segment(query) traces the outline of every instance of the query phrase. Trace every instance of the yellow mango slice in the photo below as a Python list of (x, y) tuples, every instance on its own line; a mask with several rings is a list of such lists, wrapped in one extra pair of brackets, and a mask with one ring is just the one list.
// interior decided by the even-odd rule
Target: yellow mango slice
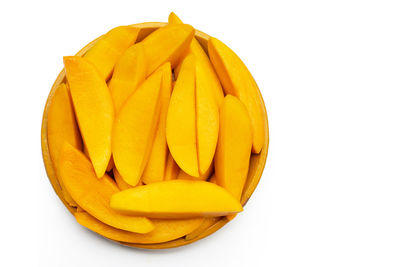
[(172, 75), (171, 66), (169, 61), (160, 67), (158, 71), (162, 72), (162, 82), (160, 96), (161, 106), (158, 125), (157, 130), (151, 150), (150, 156), (146, 166), (143, 172), (142, 181), (146, 184), (150, 183), (164, 180), (164, 176), (167, 158), (167, 154), (168, 150), (166, 139), (166, 121), (168, 109), (171, 93)]
[(114, 167), (114, 162), (112, 157), (110, 157), (110, 159), (106, 169), (107, 172), (110, 172)]
[(191, 240), (197, 237), (205, 231), (210, 227), (216, 223), (220, 218), (221, 217), (206, 217), (208, 218), (204, 218), (204, 219), (200, 225), (194, 230), (185, 236), (185, 240)]
[(115, 28), (111, 30), (100, 38), (96, 43), (84, 56), (87, 60), (93, 64), (97, 68), (99, 72), (101, 77), (106, 81), (110, 77), (114, 67), (116, 63), (121, 56), (127, 48), (134, 44), (139, 33), (139, 29), (134, 27), (126, 26), (121, 26)]
[(228, 190), (236, 199), (240, 200), (243, 188), (247, 178), (252, 146), (252, 136), (250, 119), (246, 108), (239, 99), (231, 95), (227, 95), (220, 109), (220, 128), (219, 139), (215, 159), (215, 171), (217, 184)]
[(238, 56), (228, 47), (220, 41), (215, 38), (210, 38), (209, 43), (209, 53), (211, 61), (223, 86), (226, 94), (230, 94), (238, 97), (247, 108), (251, 121), (253, 136), (253, 142), (252, 151), (255, 153), (259, 153), (264, 145), (266, 132), (266, 128), (264, 115), (261, 98), (261, 94), (255, 81), (248, 69)]
[(69, 91), (66, 85), (63, 82), (55, 91), (53, 98), (48, 111), (48, 123), (47, 127), (49, 151), (52, 161), (55, 170), (65, 199), (70, 206), (76, 206), (76, 203), (65, 188), (62, 180), (59, 175), (59, 158), (64, 142), (67, 142), (79, 150), (82, 150), (82, 141), (76, 121), (71, 98)]
[(177, 179), (195, 180), (205, 181), (209, 178), (214, 169), (212, 163), (209, 168), (206, 172), (198, 177), (194, 177), (189, 175), (182, 170), (180, 170), (178, 174)]
[(111, 178), (105, 175), (100, 179), (97, 178), (94, 170), (89, 160), (85, 157), (83, 153), (77, 150), (67, 143), (64, 144), (60, 160), (60, 174), (68, 191), (80, 207), (102, 222), (119, 229), (140, 233), (148, 233), (154, 229), (153, 223), (144, 217), (136, 217), (119, 214), (110, 208), (109, 204), (111, 196), (120, 191)]
[(64, 63), (73, 103), (75, 110), (77, 119), (82, 137), (87, 148), (90, 159), (99, 178), (103, 176), (108, 165), (111, 155), (111, 135), (114, 119), (114, 109), (110, 93), (106, 83), (92, 64), (84, 58), (76, 56), (64, 57)]
[(208, 78), (199, 74), (203, 72), (202, 68), (196, 59), (196, 129), (196, 135), (199, 171), (200, 175), (205, 174), (212, 164), (218, 139), (219, 123), (219, 115), (218, 104), (213, 98), (213, 94), (209, 85)]
[(114, 161), (116, 168), (128, 185), (134, 186), (138, 183), (149, 158), (158, 123), (160, 111), (160, 95), (163, 74), (161, 71), (157, 71), (142, 83), (140, 87), (130, 96), (121, 109), (116, 118), (113, 130), (112, 148)]
[(165, 242), (179, 238), (191, 232), (195, 229), (199, 227), (203, 220), (203, 218), (186, 219), (176, 220), (173, 219), (169, 220), (152, 220), (155, 229), (152, 232), (145, 234), (134, 233), (114, 228), (98, 220), (86, 212), (75, 212), (75, 217), (79, 224), (103, 236), (116, 241), (132, 243), (139, 243), (144, 244)]
[(166, 62), (170, 62), (173, 69), (183, 58), (189, 47), (195, 32), (192, 26), (184, 24), (181, 25), (166, 25), (153, 32), (149, 35), (141, 42), (143, 45), (146, 61), (148, 62), (147, 69), (147, 75), (151, 74), (153, 71)]
[(195, 97), (195, 59), (193, 55), (189, 55), (183, 60), (181, 72), (172, 93), (167, 115), (166, 134), (167, 141), (170, 152), (178, 166), (187, 173), (192, 176), (199, 177), (197, 150), (196, 143), (196, 124), (195, 120), (196, 116)]
[(145, 80), (146, 76), (146, 61), (144, 55), (143, 47), (140, 43), (132, 46), (125, 51), (117, 62), (115, 66), (113, 74), (111, 79), (109, 83), (109, 88), (111, 92), (112, 97), (116, 112), (118, 112), (128, 97), (138, 88), (139, 84)]
[(115, 179), (117, 185), (120, 190), (125, 190), (131, 188), (132, 188), (132, 186), (126, 183), (121, 176), (116, 168), (113, 168), (114, 179)]
[(179, 167), (174, 160), (171, 154), (169, 152), (168, 154), (167, 161), (165, 170), (164, 179), (165, 181), (172, 180), (176, 179), (179, 172), (180, 171)]
[[(202, 86), (206, 87), (213, 93), (216, 100), (219, 106), (222, 102), (224, 98), (224, 94), (221, 85), (212, 65), (207, 55), (195, 37), (193, 39), (190, 45), (189, 53), (191, 53), (195, 56), (196, 60), (196, 79), (201, 81), (196, 85), (197, 87)], [(184, 24), (178, 17), (175, 13), (171, 12), (168, 19), (169, 24)], [(176, 77), (178, 77), (180, 69), (179, 64), (175, 71)]]
[[(214, 156), (218, 135), (219, 119), (218, 106), (222, 103), (224, 96), (220, 83), (208, 57), (197, 40), (194, 37), (190, 46), (189, 52), (195, 56), (196, 60), (196, 71), (195, 75), (196, 79), (196, 114), (198, 161), (200, 174), (204, 174), (209, 168), (212, 162)], [(182, 24), (182, 21), (172, 12), (169, 17), (169, 24)], [(180, 67), (177, 67), (175, 74), (179, 77)]]
[(232, 214), (242, 211), (242, 206), (229, 192), (215, 184), (203, 181), (181, 180), (172, 180), (168, 181), (159, 182), (133, 188), (116, 193), (111, 197), (110, 205), (114, 210), (128, 214), (162, 219), (167, 218), (190, 218), (204, 216), (204, 217), (221, 216)]

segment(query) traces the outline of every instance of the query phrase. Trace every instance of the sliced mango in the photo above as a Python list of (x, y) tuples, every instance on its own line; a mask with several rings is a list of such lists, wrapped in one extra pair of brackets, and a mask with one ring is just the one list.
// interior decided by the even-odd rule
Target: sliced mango
[(160, 94), (162, 82), (163, 72), (157, 71), (142, 83), (140, 87), (130, 96), (121, 109), (116, 118), (113, 130), (112, 148), (114, 161), (116, 168), (128, 185), (134, 186), (138, 183), (149, 158), (158, 123), (161, 105)]
[(67, 77), (79, 127), (91, 161), (96, 172), (97, 177), (102, 177), (105, 172), (111, 156), (111, 135), (114, 118), (114, 109), (110, 93), (106, 83), (92, 64), (84, 58), (76, 56), (64, 57), (64, 63)]
[(119, 229), (140, 233), (148, 233), (154, 229), (153, 223), (144, 217), (138, 217), (123, 215), (116, 212), (110, 208), (109, 204), (111, 196), (120, 191), (111, 178), (106, 175), (98, 179), (91, 163), (82, 153), (67, 143), (64, 144), (61, 156), (60, 174), (68, 191), (80, 207), (104, 223)]
[(209, 178), (214, 169), (212, 164), (211, 164), (208, 170), (203, 174), (198, 177), (191, 176), (186, 173), (182, 170), (180, 170), (178, 174), (177, 179), (195, 180), (205, 181)]
[(170, 152), (174, 159), (181, 169), (190, 175), (197, 177), (199, 176), (198, 161), (196, 142), (196, 124), (195, 120), (196, 116), (195, 97), (195, 59), (193, 55), (189, 55), (183, 60), (181, 72), (175, 85), (172, 93), (167, 115), (166, 134), (167, 141)]
[(171, 66), (169, 61), (160, 67), (158, 71), (162, 72), (162, 82), (160, 95), (161, 106), (158, 125), (157, 130), (151, 150), (150, 156), (142, 175), (142, 181), (146, 184), (150, 183), (164, 180), (164, 176), (167, 158), (168, 149), (166, 139), (166, 121), (168, 109), (171, 93), (172, 75)]
[(209, 43), (209, 53), (211, 61), (215, 69), (222, 84), (226, 94), (230, 94), (238, 97), (247, 108), (251, 121), (253, 136), (253, 142), (252, 151), (255, 153), (259, 153), (264, 145), (266, 132), (265, 116), (263, 111), (262, 102), (260, 101), (261, 95), (254, 79), (245, 65), (237, 55), (228, 47), (216, 38), (210, 38)]
[[(200, 79), (200, 83), (197, 83), (197, 87), (202, 86), (206, 87), (213, 93), (216, 100), (219, 106), (222, 102), (224, 98), (224, 94), (220, 83), (212, 65), (207, 55), (195, 37), (193, 39), (190, 45), (189, 53), (193, 53), (196, 59), (196, 79)], [(169, 24), (184, 24), (178, 17), (175, 13), (171, 12), (168, 19)], [(179, 64), (175, 71), (176, 77), (178, 77), (179, 71)]]
[(218, 104), (213, 98), (213, 94), (209, 85), (208, 78), (199, 74), (204, 71), (196, 59), (196, 132), (196, 137), (199, 171), (200, 175), (204, 175), (210, 167), (213, 160), (218, 139), (219, 123), (219, 115)]
[(184, 24), (180, 25), (166, 25), (153, 32), (145, 38), (142, 42), (147, 63), (147, 75), (151, 74), (153, 71), (166, 62), (170, 62), (173, 69), (183, 58), (189, 47), (195, 32), (192, 26)]
[(176, 179), (179, 172), (180, 171), (179, 167), (174, 160), (171, 154), (169, 152), (168, 154), (167, 161), (165, 170), (164, 179), (165, 181), (172, 180)]
[(134, 27), (126, 26), (121, 26), (115, 28), (111, 30), (100, 38), (95, 44), (84, 56), (87, 60), (91, 62), (97, 68), (99, 72), (101, 77), (106, 81), (110, 77), (113, 70), (114, 66), (118, 60), (127, 48), (134, 44), (139, 33), (139, 29)]
[(106, 172), (110, 172), (114, 167), (114, 162), (112, 157), (110, 157), (110, 159), (106, 169)]
[(186, 219), (178, 220), (170, 219), (172, 220), (152, 220), (155, 229), (152, 232), (145, 234), (134, 233), (114, 228), (98, 220), (86, 212), (77, 212), (75, 215), (76, 220), (83, 226), (103, 236), (116, 241), (145, 244), (152, 243), (160, 243), (176, 239), (186, 235), (199, 227), (203, 220), (203, 218)]
[(132, 186), (126, 183), (121, 176), (116, 168), (113, 168), (113, 172), (115, 181), (117, 185), (120, 190), (125, 190), (131, 188), (132, 188)]
[(117, 211), (137, 216), (145, 216), (151, 218), (190, 218), (204, 216), (204, 217), (223, 216), (236, 213), (242, 211), (242, 206), (229, 192), (215, 184), (203, 181), (181, 180), (173, 180), (167, 181), (159, 182), (133, 188), (119, 192), (113, 195), (110, 202), (111, 208)]
[(142, 44), (139, 43), (132, 46), (125, 51), (115, 65), (114, 72), (111, 79), (109, 83), (109, 88), (111, 92), (112, 97), (116, 112), (118, 112), (126, 100), (138, 87), (146, 78), (146, 62), (145, 58)]
[(219, 140), (215, 160), (215, 171), (217, 184), (228, 190), (236, 199), (240, 201), (243, 188), (247, 178), (252, 146), (252, 135), (250, 119), (246, 108), (239, 99), (231, 95), (227, 95), (220, 109), (220, 127)]
[(49, 151), (52, 161), (55, 170), (65, 199), (70, 206), (76, 206), (76, 203), (65, 188), (63, 182), (58, 173), (59, 169), (59, 158), (64, 142), (67, 142), (79, 150), (82, 150), (82, 141), (76, 121), (71, 98), (69, 91), (66, 85), (62, 82), (56, 89), (48, 111), (48, 123), (47, 128)]

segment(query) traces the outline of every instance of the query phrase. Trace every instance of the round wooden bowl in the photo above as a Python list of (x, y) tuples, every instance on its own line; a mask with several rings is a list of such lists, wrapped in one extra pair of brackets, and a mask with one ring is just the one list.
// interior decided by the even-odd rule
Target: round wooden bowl
[[(45, 107), (43, 115), (41, 133), (41, 138), (42, 152), (44, 163), (48, 178), (58, 196), (69, 211), (73, 214), (76, 212), (76, 208), (69, 206), (63, 196), (59, 182), (49, 152), (47, 131), (48, 115), (48, 110), (53, 98), (56, 89), (61, 83), (66, 82), (66, 78), (64, 68), (58, 76), (53, 85), (49, 94)], [(244, 188), (241, 200), (242, 205), (245, 205), (254, 191), (262, 175), (266, 161), (268, 150), (269, 141), (268, 126), (268, 120), (264, 102), (260, 92), (259, 100), (262, 104), (265, 117), (266, 133), (265, 144), (259, 154), (252, 154), (249, 169), (247, 180)], [(178, 239), (166, 242), (154, 244), (141, 244), (118, 242), (124, 245), (132, 247), (151, 249), (163, 249), (177, 247), (189, 244), (208, 236), (215, 232), (226, 224), (229, 220), (225, 217), (220, 217), (215, 223), (191, 240), (187, 240), (183, 237)], [(166, 23), (154, 22), (141, 23), (129, 25), (140, 28), (140, 30), (137, 41), (142, 41), (145, 37), (158, 28), (166, 25)], [(195, 36), (207, 54), (208, 55), (207, 43), (210, 36), (200, 31), (196, 30)], [(97, 38), (81, 49), (76, 55), (82, 56), (96, 43), (99, 38)]]

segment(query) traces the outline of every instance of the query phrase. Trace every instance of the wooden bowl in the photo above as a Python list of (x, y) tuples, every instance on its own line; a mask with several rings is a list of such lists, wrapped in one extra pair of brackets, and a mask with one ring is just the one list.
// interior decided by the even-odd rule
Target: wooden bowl
[[(61, 83), (66, 82), (66, 78), (64, 68), (58, 76), (53, 85), (50, 92), (45, 106), (42, 123), (41, 136), (42, 153), (45, 167), (49, 181), (50, 181), (57, 195), (69, 211), (73, 214), (76, 212), (76, 209), (68, 205), (63, 196), (56, 173), (54, 169), (51, 157), (49, 152), (47, 131), (48, 115), (48, 110), (53, 98), (56, 89)], [(268, 151), (269, 139), (267, 114), (261, 92), (259, 95), (259, 100), (262, 104), (265, 116), (266, 134), (265, 143), (260, 153), (256, 155), (252, 154), (250, 162), (248, 177), (244, 188), (241, 200), (242, 205), (245, 205), (254, 191), (262, 175), (266, 161)], [(161, 249), (177, 247), (189, 244), (208, 236), (215, 232), (226, 224), (229, 220), (224, 217), (220, 217), (216, 222), (203, 232), (193, 239), (187, 240), (183, 237), (178, 239), (166, 242), (154, 244), (141, 244), (118, 242), (126, 246), (150, 249)], [(139, 42), (152, 32), (160, 27), (165, 26), (167, 23), (153, 22), (149, 22), (147, 23), (143, 23), (130, 25), (130, 26), (139, 27), (140, 31), (138, 37)], [(200, 31), (196, 30), (195, 36), (207, 54), (208, 55), (207, 43), (210, 36)], [(76, 55), (81, 56), (85, 54), (97, 41), (100, 38), (97, 38), (81, 49)]]

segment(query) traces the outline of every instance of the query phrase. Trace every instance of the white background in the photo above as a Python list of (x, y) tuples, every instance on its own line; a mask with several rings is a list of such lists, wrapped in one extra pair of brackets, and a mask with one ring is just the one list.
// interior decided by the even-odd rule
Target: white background
[[(400, 266), (400, 7), (398, 1), (354, 1), (346, 0), (324, 1), (163, 1), (0, 1), (0, 50), (1, 178), (0, 187), (1, 207), (0, 266), (280, 266)], [(186, 247), (162, 251), (145, 251), (126, 248), (104, 240), (79, 226), (57, 198), (47, 179), (41, 158), (40, 143), (41, 117), (49, 89), (62, 67), (62, 56), (73, 54), (88, 42), (115, 26), (148, 21), (166, 21), (170, 11), (174, 11), (186, 22), (222, 40), (241, 56), (257, 80), (265, 100), (270, 122), (270, 150), (264, 174), (258, 187), (242, 214), (211, 237)]]

